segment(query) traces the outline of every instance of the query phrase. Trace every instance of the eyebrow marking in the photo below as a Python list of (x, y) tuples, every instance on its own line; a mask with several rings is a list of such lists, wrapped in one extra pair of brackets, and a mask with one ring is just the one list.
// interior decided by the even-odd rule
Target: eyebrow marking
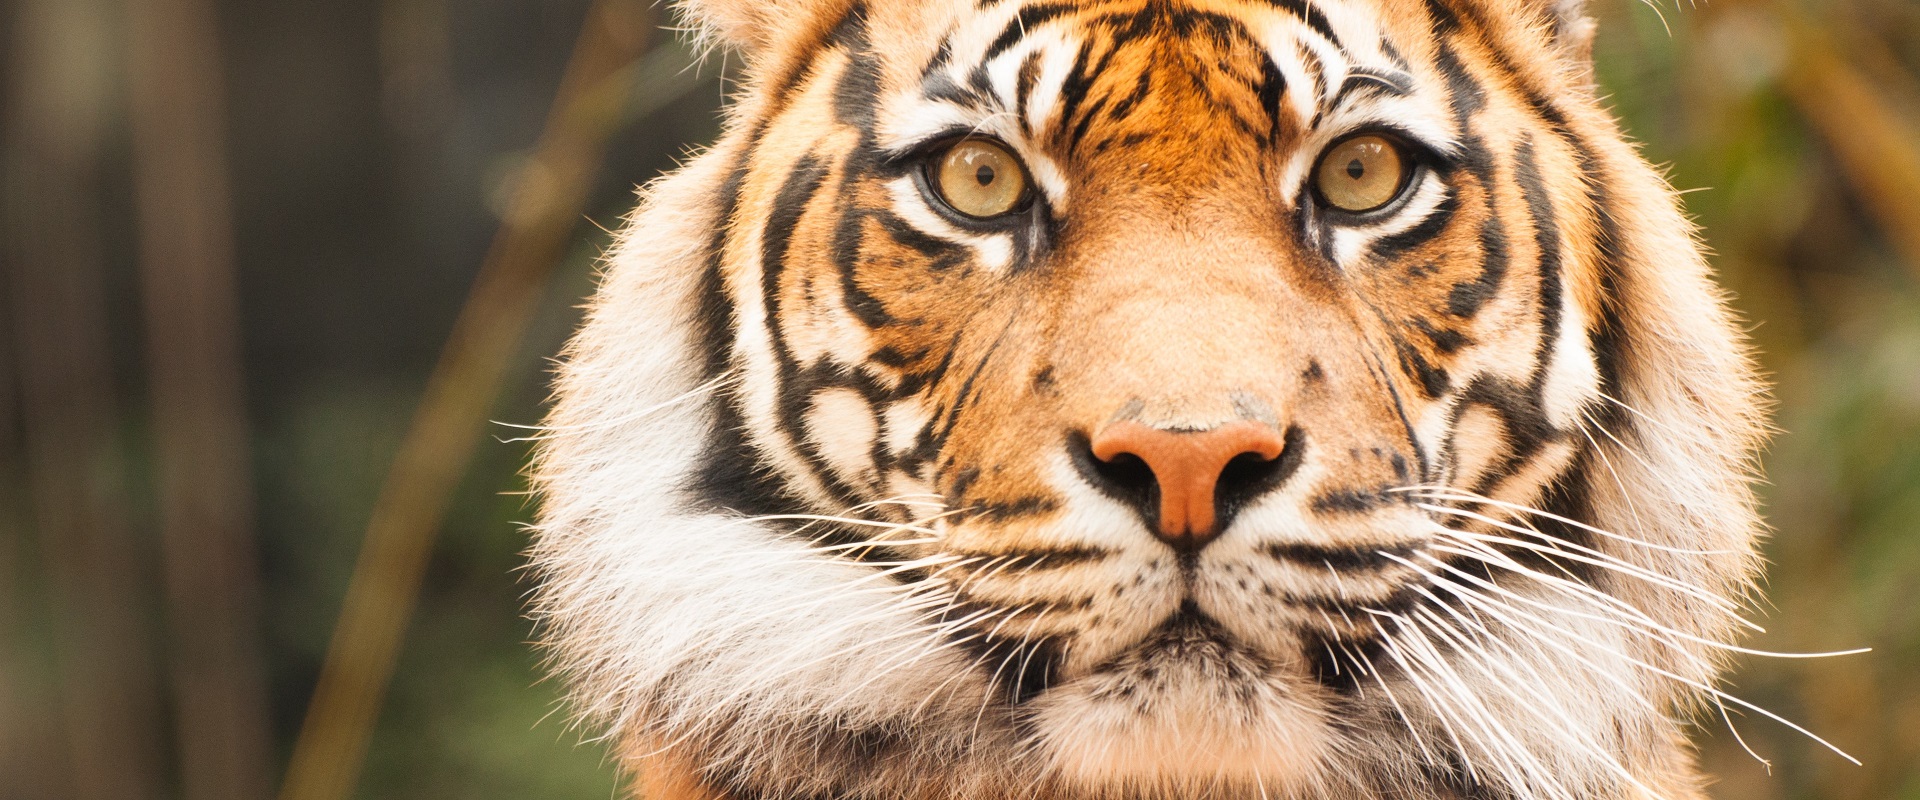
[(1389, 69), (1379, 69), (1362, 66), (1349, 67), (1348, 73), (1326, 107), (1330, 109), (1338, 108), (1350, 93), (1366, 90), (1404, 98), (1412, 93), (1412, 76), (1405, 72)]

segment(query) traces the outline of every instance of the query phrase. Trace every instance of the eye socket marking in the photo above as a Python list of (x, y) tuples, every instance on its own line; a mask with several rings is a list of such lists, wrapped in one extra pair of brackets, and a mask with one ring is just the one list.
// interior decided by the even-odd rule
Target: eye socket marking
[(1313, 181), (1316, 195), (1326, 205), (1343, 212), (1358, 214), (1377, 210), (1397, 200), (1409, 186), (1413, 163), (1402, 144), (1382, 134), (1362, 133), (1336, 142), (1323, 153), (1313, 172)]
[(981, 138), (965, 138), (955, 143), (937, 154), (929, 165), (928, 178), (941, 202), (960, 215), (979, 220), (988, 220), (1022, 210), (1029, 203), (1031, 181), (1021, 160), (1001, 143)]

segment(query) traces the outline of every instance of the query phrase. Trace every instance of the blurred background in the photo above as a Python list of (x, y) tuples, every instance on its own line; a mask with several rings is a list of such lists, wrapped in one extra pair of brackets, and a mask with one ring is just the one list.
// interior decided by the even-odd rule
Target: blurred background
[[(640, 185), (713, 136), (729, 67), (719, 56), (702, 64), (642, 0), (0, 0), (0, 800), (615, 797), (619, 775), (567, 722), (555, 684), (542, 680), (523, 610), (524, 430), (541, 415), (545, 369), (591, 288), (593, 267)], [(1682, 190), (1777, 382), (1781, 435), (1767, 456), (1771, 568), (1757, 647), (1804, 651), (1873, 646), (1871, 655), (1812, 661), (1744, 659), (1733, 677), (1736, 693), (1803, 723), (1865, 761), (1858, 768), (1764, 718), (1733, 718), (1757, 762), (1717, 718), (1700, 720), (1700, 742), (1720, 800), (1828, 798), (1920, 800), (1920, 4), (1910, 0), (1723, 0), (1693, 7), (1598, 0), (1597, 74), (1610, 103)]]

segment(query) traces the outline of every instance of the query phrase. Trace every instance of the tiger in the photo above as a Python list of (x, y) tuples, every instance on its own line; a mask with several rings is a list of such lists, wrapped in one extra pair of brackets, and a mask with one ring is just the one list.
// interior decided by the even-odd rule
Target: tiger
[(530, 613), (572, 708), (650, 800), (1248, 799), (1691, 800), (1707, 797), (1689, 726), (1742, 701), (1719, 688), (1759, 575), (1756, 455), (1769, 433), (1765, 382), (1676, 194), (1602, 104), (1589, 57), (1596, 24), (1576, 0), (681, 0), (686, 27), (740, 64), (718, 141), (647, 187), (604, 262), (597, 291), (557, 367), (552, 404), (529, 476), (536, 494)]

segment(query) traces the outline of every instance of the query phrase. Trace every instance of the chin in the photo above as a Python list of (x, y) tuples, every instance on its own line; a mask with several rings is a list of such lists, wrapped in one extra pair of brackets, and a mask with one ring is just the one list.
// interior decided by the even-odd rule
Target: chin
[(1032, 751), (1061, 782), (1100, 795), (1151, 796), (1242, 787), (1256, 795), (1290, 796), (1327, 783), (1332, 734), (1327, 691), (1310, 680), (1300, 659), (1277, 659), (1237, 644), (1219, 625), (1190, 608), (1178, 613), (1138, 644), (1077, 677), (1060, 682), (1031, 701)]

